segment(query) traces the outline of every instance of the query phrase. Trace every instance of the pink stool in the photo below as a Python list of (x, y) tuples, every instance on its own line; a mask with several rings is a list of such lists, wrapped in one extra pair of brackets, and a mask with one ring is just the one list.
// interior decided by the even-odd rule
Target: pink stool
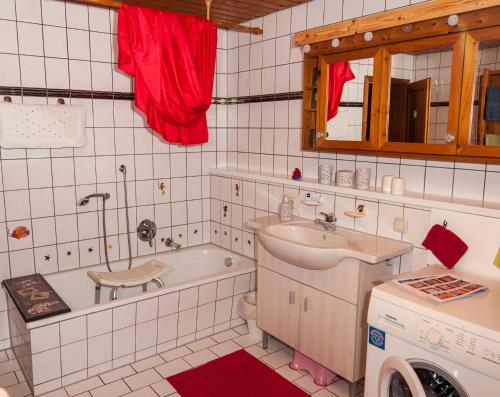
[(340, 377), (340, 376), (306, 356), (297, 350), (295, 350), (293, 359), (289, 365), (291, 369), (297, 370), (304, 370), (310, 373), (313, 378), (315, 384), (322, 386), (327, 386)]

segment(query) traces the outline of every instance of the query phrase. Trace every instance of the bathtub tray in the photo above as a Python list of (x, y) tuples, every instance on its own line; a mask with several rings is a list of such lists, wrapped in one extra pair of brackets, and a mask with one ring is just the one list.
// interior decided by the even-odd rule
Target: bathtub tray
[(25, 321), (28, 322), (72, 311), (67, 305), (53, 289), (41, 274), (30, 275), (4, 280), (3, 284), (10, 297)]
[(87, 274), (95, 283), (103, 286), (116, 287), (130, 287), (139, 286), (151, 282), (153, 279), (158, 278), (169, 271), (170, 267), (167, 265), (155, 260), (150, 261), (137, 267), (134, 267), (128, 270), (112, 272), (102, 272), (88, 271)]

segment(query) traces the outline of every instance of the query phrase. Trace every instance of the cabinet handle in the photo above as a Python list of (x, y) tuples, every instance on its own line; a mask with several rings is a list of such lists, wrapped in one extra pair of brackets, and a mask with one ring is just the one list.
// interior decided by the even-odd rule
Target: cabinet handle
[(304, 299), (304, 312), (307, 312), (308, 308), (308, 301), (307, 297), (305, 298)]
[(289, 291), (289, 303), (290, 305), (294, 305), (295, 303), (295, 291)]

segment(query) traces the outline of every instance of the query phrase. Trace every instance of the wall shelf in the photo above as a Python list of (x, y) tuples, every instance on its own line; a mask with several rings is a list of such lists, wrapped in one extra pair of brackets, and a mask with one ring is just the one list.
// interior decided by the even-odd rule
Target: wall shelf
[(329, 194), (334, 194), (345, 195), (357, 198), (377, 200), (395, 203), (453, 211), (470, 214), (496, 218), (500, 218), (500, 203), (484, 203), (480, 201), (461, 199), (452, 199), (447, 197), (411, 192), (406, 192), (405, 195), (395, 195), (383, 193), (380, 189), (359, 190), (354, 188), (340, 187), (332, 185), (326, 185), (320, 184), (317, 180), (310, 178), (305, 178), (300, 181), (295, 181), (284, 175), (280, 175), (268, 173), (264, 173), (228, 168), (218, 168), (209, 170), (211, 175), (237, 179), (251, 180), (258, 182), (265, 182), (273, 184), (281, 184), (298, 189), (311, 190)]

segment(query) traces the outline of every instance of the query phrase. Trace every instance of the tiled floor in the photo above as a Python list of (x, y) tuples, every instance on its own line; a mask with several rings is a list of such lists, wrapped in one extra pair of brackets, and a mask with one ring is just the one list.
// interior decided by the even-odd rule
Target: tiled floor
[[(137, 397), (173, 397), (180, 396), (175, 390), (164, 378), (202, 364), (219, 357), (244, 348), (251, 354), (272, 368), (278, 373), (294, 383), (311, 395), (317, 397), (348, 397), (348, 383), (342, 379), (325, 388), (315, 385), (310, 375), (292, 370), (288, 365), (292, 357), (292, 350), (275, 339), (270, 339), (268, 349), (264, 350), (261, 343), (257, 344), (249, 338), (246, 326), (240, 326), (191, 343), (166, 352), (111, 371), (47, 394), (43, 397), (116, 397), (120, 396)], [(30, 396), (30, 391), (25, 382), (12, 351), (0, 351), (0, 387), (4, 387), (9, 393), (11, 397), (21, 397)], [(362, 397), (362, 392), (358, 395)]]

